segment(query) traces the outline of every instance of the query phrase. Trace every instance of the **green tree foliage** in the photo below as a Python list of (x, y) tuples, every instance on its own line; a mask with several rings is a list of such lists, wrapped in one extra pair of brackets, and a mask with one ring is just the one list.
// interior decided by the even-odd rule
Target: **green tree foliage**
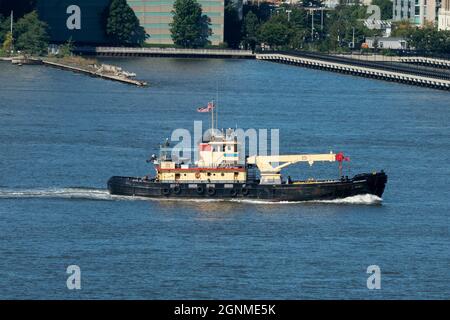
[(258, 39), (258, 35), (259, 27), (260, 26), (259, 21), (256, 15), (251, 11), (249, 11), (245, 16), (243, 22), (243, 31), (242, 29), (243, 36), (243, 40), (245, 47), (249, 48), (253, 50), (254, 50)]
[(409, 21), (405, 20), (398, 22), (393, 22), (392, 25), (392, 36), (398, 37), (402, 37), (406, 38), (408, 37), (414, 32), (415, 28)]
[(393, 4), (391, 0), (372, 0), (372, 5), (376, 5), (380, 7), (381, 15), (381, 19), (384, 20), (392, 19), (393, 13)]
[(241, 41), (241, 21), (239, 18), (239, 14), (237, 8), (231, 0), (225, 0), (224, 17), (224, 39), (227, 44), (232, 48), (238, 48)]
[[(284, 5), (272, 13), (271, 18), (267, 21), (260, 24), (258, 41), (264, 42), (275, 47), (282, 47), (295, 49), (304, 48), (323, 51), (334, 50), (349, 50), (349, 47), (353, 40), (353, 30), (355, 35), (355, 47), (358, 48), (366, 36), (372, 36), (377, 35), (378, 30), (370, 30), (364, 27), (362, 20), (367, 18), (367, 7), (359, 5), (338, 5), (335, 10), (323, 11), (323, 27), (321, 24), (321, 11), (316, 11), (312, 14), (310, 10), (294, 6)], [(314, 19), (314, 28), (312, 31), (312, 19)], [(312, 5), (317, 5), (321, 2), (313, 2)], [(244, 18), (244, 25), (247, 23)], [(287, 10), (290, 10), (289, 15)]]
[(292, 27), (300, 29), (309, 27), (307, 19), (306, 12), (304, 9), (294, 8), (291, 9), (290, 18), (290, 22), (292, 26)]
[(74, 47), (74, 43), (71, 37), (67, 42), (59, 47), (59, 50), (58, 57), (62, 57), (71, 56), (73, 53)]
[(202, 6), (195, 0), (176, 0), (174, 4), (173, 17), (173, 22), (170, 24), (171, 28), (171, 35), (173, 42), (177, 45), (187, 48), (192, 48), (203, 47), (210, 43), (207, 38), (212, 34), (210, 27), (210, 20), (207, 16), (202, 14)]
[(374, 32), (366, 28), (361, 20), (367, 17), (366, 6), (355, 6), (341, 5), (331, 12), (328, 18), (327, 31), (328, 35), (325, 47), (328, 50), (340, 50), (341, 48), (347, 50), (353, 39), (353, 30), (355, 35), (355, 47), (357, 48), (363, 41), (366, 35), (367, 36), (375, 35)]
[[(263, 42), (274, 48), (284, 47), (289, 48), (303, 48), (305, 42), (310, 35), (310, 30), (308, 27), (308, 18), (307, 13), (303, 8), (284, 6), (275, 13), (272, 14), (271, 18), (260, 26), (258, 34), (258, 41)], [(289, 15), (286, 10), (290, 10)]]
[(429, 54), (450, 54), (450, 31), (438, 31), (436, 27), (432, 25), (428, 25), (422, 28), (417, 28), (413, 29), (408, 36), (408, 45), (413, 48), (417, 51)]
[(408, 47), (422, 54), (435, 54), (442, 55), (440, 54), (450, 55), (450, 31), (438, 31), (436, 27), (432, 24), (419, 28), (406, 21), (393, 23), (393, 30), (392, 35), (398, 37), (402, 37), (406, 39), (408, 44)]
[(0, 14), (0, 43), (3, 43), (4, 39), (4, 38), (6, 34), (2, 29), (2, 25), (3, 25), (5, 19), (4, 18), (2, 14)]
[(278, 19), (272, 19), (262, 25), (259, 31), (259, 40), (269, 45), (270, 47), (275, 48), (279, 47), (284, 46), (289, 43), (290, 38), (291, 34), (291, 30), (286, 23), (284, 23)]
[(11, 20), (9, 16), (5, 18), (5, 17), (0, 14), (0, 43), (3, 43), (5, 39), (6, 34), (10, 31), (10, 22)]
[(47, 31), (47, 24), (39, 20), (37, 12), (34, 11), (23, 16), (14, 26), (15, 49), (31, 54), (35, 54), (40, 55), (46, 53), (48, 47), (49, 37)]
[(248, 4), (243, 7), (244, 16), (250, 11), (254, 13), (257, 17), (259, 22), (265, 22), (269, 20), (271, 16), (271, 14), (273, 7), (272, 5), (266, 2), (260, 2), (259, 5), (254, 2), (252, 4)]
[(134, 12), (129, 6), (125, 0), (112, 0), (109, 8), (106, 26), (106, 33), (114, 44), (119, 45), (142, 45), (144, 42), (147, 36), (143, 27), (141, 27), (139, 21)]
[(8, 32), (5, 37), (4, 41), (3, 42), (2, 49), (4, 53), (8, 54), (11, 52), (13, 43), (13, 37), (11, 32)]

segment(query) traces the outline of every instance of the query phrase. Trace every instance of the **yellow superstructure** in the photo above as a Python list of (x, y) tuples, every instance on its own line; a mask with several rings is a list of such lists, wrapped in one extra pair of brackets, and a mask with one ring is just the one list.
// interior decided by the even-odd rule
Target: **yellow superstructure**
[(157, 173), (156, 177), (158, 181), (167, 182), (172, 182), (195, 183), (199, 182), (214, 183), (244, 183), (247, 178), (247, 173), (244, 165), (239, 164), (238, 140), (230, 129), (225, 132), (215, 133), (208, 142), (203, 142), (198, 145), (198, 150), (199, 160), (193, 165), (178, 163), (174, 162), (170, 158), (155, 162)]

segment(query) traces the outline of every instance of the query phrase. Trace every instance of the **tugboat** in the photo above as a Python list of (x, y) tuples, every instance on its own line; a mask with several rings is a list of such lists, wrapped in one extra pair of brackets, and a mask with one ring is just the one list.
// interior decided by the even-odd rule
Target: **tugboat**
[[(238, 199), (261, 200), (274, 202), (289, 201), (330, 200), (365, 194), (375, 195), (381, 198), (387, 182), (387, 176), (383, 170), (379, 172), (357, 174), (351, 178), (342, 176), (342, 163), (350, 160), (341, 153), (277, 155), (262, 156), (258, 155), (246, 157), (243, 164), (239, 159), (239, 144), (233, 129), (213, 131), (207, 141), (201, 141), (198, 146), (198, 161), (192, 164), (184, 164), (183, 160), (172, 159), (168, 146), (168, 139), (161, 149), (159, 157), (153, 155), (148, 162), (152, 162), (156, 171), (156, 176), (132, 177), (112, 176), (106, 184), (111, 195), (118, 195), (174, 199), (220, 199), (225, 200)], [(318, 180), (293, 180), (289, 177), (285, 180), (280, 171), (290, 165), (305, 162), (311, 166), (316, 162), (339, 162), (340, 179)]]

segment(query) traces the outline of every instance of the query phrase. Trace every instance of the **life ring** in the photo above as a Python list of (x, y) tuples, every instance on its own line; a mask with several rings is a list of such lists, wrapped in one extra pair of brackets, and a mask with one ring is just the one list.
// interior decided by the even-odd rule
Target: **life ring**
[(211, 196), (215, 195), (216, 191), (214, 187), (208, 187), (207, 192), (209, 196)]
[(204, 193), (204, 189), (203, 186), (198, 186), (196, 190), (198, 194), (203, 194)]
[(200, 172), (196, 172), (195, 175), (196, 178), (199, 179), (201, 175)]
[(236, 189), (231, 189), (230, 191), (230, 195), (233, 197), (237, 196), (238, 192)]
[(166, 196), (170, 195), (170, 188), (163, 188), (162, 191), (163, 195), (167, 195)]
[(243, 187), (241, 191), (244, 196), (247, 196), (249, 193), (249, 189), (247, 187)]
[(180, 186), (178, 185), (177, 185), (173, 188), (173, 192), (176, 194), (180, 194), (181, 190)]

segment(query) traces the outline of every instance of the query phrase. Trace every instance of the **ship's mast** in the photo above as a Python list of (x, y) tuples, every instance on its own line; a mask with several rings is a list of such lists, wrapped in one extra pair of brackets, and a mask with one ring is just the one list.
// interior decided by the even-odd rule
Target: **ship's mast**
[(216, 90), (216, 104), (218, 105), (215, 105), (215, 110), (217, 107), (216, 114), (216, 126), (217, 130), (219, 128), (218, 125), (218, 114), (219, 98), (218, 88), (219, 86), (218, 82), (217, 80), (216, 87), (217, 85)]
[(213, 99), (212, 103), (211, 118), (212, 116), (211, 123), (211, 135), (213, 135), (214, 129), (214, 110), (215, 108), (214, 101)]

